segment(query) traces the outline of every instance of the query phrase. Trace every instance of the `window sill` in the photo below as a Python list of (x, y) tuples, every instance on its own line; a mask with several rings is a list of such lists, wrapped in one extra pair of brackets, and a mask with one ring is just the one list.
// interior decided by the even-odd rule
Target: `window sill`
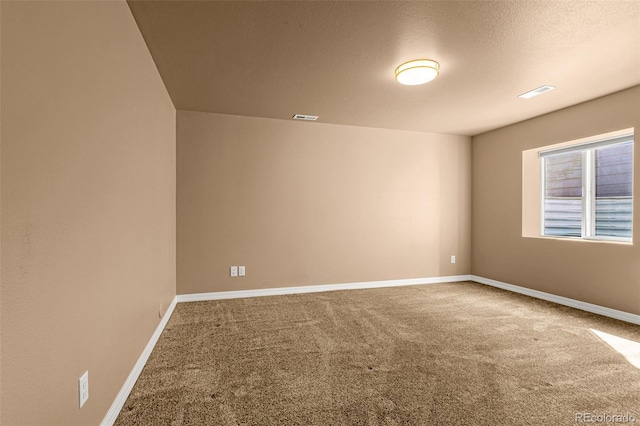
[(614, 240), (591, 238), (568, 237), (550, 236), (543, 236), (539, 235), (535, 236), (531, 235), (523, 235), (522, 238), (533, 238), (547, 240), (565, 241), (587, 243), (606, 244), (610, 244), (628, 246), (633, 246), (633, 240)]

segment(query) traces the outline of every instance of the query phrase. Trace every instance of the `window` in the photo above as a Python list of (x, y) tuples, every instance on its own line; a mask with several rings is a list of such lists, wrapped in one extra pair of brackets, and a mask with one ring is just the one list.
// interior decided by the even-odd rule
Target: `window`
[(633, 181), (633, 134), (583, 144), (544, 151), (540, 151), (542, 184), (542, 235), (547, 236), (627, 241), (632, 240)]

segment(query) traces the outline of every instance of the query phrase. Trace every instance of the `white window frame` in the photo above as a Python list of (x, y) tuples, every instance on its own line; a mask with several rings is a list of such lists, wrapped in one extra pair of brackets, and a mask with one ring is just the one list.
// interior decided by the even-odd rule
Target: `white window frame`
[[(621, 135), (594, 140), (589, 142), (541, 151), (539, 153), (541, 171), (540, 212), (540, 236), (547, 238), (563, 238), (579, 240), (588, 240), (622, 242), (632, 242), (632, 238), (595, 235), (596, 223), (595, 213), (596, 205), (595, 189), (596, 185), (595, 172), (595, 150), (602, 147), (631, 142), (635, 151), (634, 132)], [(546, 188), (546, 177), (545, 158), (573, 152), (582, 152), (582, 206), (581, 237), (550, 235), (545, 234), (545, 210)], [(635, 160), (632, 166), (632, 176), (635, 176)], [(635, 198), (633, 194), (636, 191), (632, 188), (632, 201)], [(632, 203), (632, 218), (634, 208)]]

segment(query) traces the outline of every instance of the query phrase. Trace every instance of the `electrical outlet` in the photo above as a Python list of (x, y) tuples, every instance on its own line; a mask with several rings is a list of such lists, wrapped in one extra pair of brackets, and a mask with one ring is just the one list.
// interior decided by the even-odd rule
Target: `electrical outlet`
[(85, 404), (89, 397), (89, 383), (88, 370), (78, 379), (79, 401), (79, 409)]
[(238, 269), (238, 275), (241, 276), (245, 276), (245, 266), (239, 266)]
[(238, 267), (236, 266), (231, 266), (230, 269), (230, 276), (233, 277), (237, 277), (238, 275)]
[(451, 255), (450, 262), (451, 264), (455, 264), (456, 262), (456, 257), (455, 255)]

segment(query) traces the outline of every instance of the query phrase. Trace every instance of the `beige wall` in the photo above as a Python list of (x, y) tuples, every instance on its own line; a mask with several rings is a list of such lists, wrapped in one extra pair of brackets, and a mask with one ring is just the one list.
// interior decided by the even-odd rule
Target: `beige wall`
[[(163, 303), (165, 310), (175, 294), (175, 111), (126, 3), (119, 2), (2, 2), (2, 121), (1, 125), (2, 287), (2, 373), (1, 392), (3, 425), (98, 425), (106, 413), (159, 322), (158, 306)], [(77, 381), (86, 369), (90, 375), (90, 400), (79, 410)]]
[[(635, 126), (636, 136), (640, 130), (640, 86), (474, 137), (473, 142), (473, 193), (472, 274), (633, 313), (640, 314), (640, 225), (640, 208), (634, 208), (634, 245), (522, 237), (522, 171), (523, 151), (544, 146), (627, 128)], [(640, 187), (638, 168), (640, 162), (640, 149), (636, 149), (634, 185), (636, 198)]]
[[(177, 115), (178, 175), (178, 294), (248, 289), (458, 275), (470, 273), (470, 137), (444, 135), (178, 111)], [(230, 265), (246, 265), (247, 277), (229, 278)], [(450, 255), (457, 255), (458, 263), (450, 265)]]

